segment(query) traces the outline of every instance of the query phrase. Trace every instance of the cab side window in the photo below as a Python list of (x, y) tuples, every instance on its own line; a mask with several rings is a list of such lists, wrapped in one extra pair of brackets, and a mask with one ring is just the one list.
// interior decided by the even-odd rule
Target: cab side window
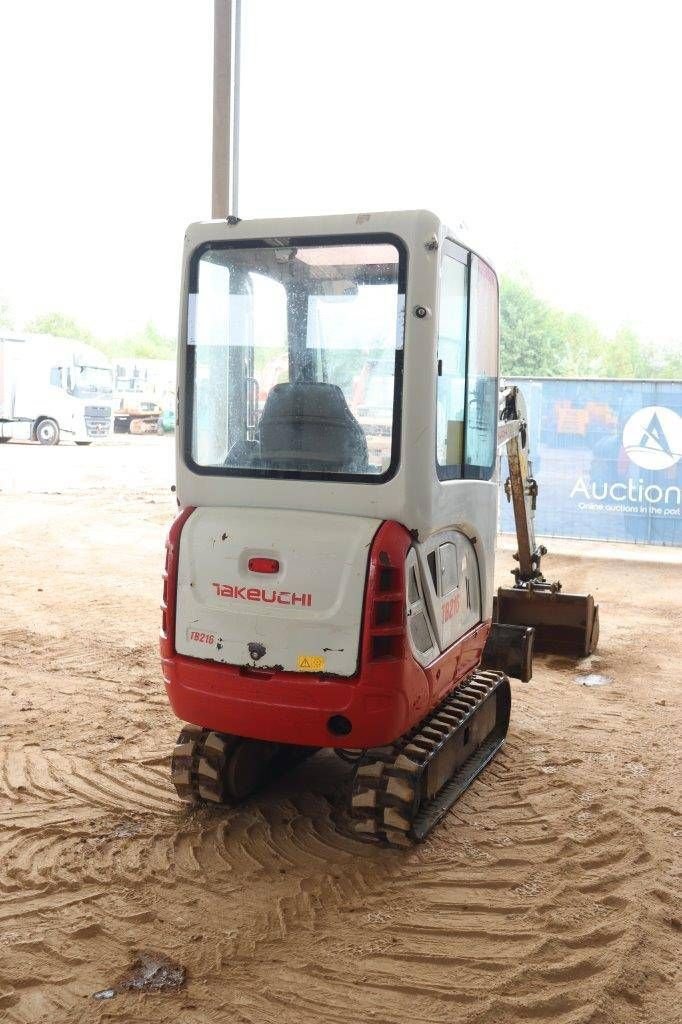
[(437, 380), (437, 413), (436, 450), (437, 472), (441, 480), (461, 478), (464, 453), (466, 371), (467, 306), (468, 302), (468, 265), (445, 251), (441, 265), (438, 348), (439, 374)]
[(498, 286), (495, 274), (481, 259), (471, 254), (469, 331), (465, 420), (465, 440), (464, 477), (472, 479), (489, 480), (495, 469), (497, 449), (498, 390)]

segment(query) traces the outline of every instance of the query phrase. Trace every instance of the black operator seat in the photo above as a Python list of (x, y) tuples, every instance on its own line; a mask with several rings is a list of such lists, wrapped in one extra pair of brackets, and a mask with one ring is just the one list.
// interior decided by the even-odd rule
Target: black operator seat
[(368, 449), (365, 434), (350, 410), (340, 386), (327, 383), (279, 383), (270, 390), (260, 420), (260, 459), (268, 468), (314, 472), (349, 473), (368, 473)]

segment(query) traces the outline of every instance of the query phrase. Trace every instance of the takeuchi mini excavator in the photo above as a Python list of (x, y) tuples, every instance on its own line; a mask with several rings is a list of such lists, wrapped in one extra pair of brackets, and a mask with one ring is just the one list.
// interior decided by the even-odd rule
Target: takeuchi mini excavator
[[(163, 674), (173, 711), (185, 722), (172, 757), (172, 778), (181, 799), (236, 803), (319, 748), (334, 748), (354, 763), (348, 810), (349, 825), (362, 838), (403, 847), (422, 839), (501, 747), (508, 728), (511, 698), (508, 675), (530, 679), (533, 647), (582, 657), (595, 650), (599, 614), (592, 597), (566, 594), (544, 578), (532, 524), (538, 488), (529, 465), (524, 402), (517, 388), (500, 386), (498, 371), (498, 283), (493, 269), (428, 211), (257, 221), (214, 221), (192, 225), (186, 234), (178, 361), (177, 494), (180, 510), (167, 538), (161, 640)], [(518, 540), (514, 584), (493, 593), (500, 447), (506, 449)]]

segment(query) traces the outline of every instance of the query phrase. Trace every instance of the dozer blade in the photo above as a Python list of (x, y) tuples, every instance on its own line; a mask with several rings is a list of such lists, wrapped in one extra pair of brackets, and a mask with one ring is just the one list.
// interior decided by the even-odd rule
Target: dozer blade
[(595, 604), (592, 595), (576, 595), (563, 593), (548, 586), (531, 586), (509, 588), (499, 588), (495, 601), (494, 620), (500, 623), (535, 627), (534, 646), (536, 651), (555, 653), (572, 657), (585, 657), (595, 651), (599, 635), (599, 606)]
[(515, 678), (527, 683), (532, 677), (532, 666), (535, 629), (531, 627), (506, 623), (493, 622), (482, 656), (481, 667), (485, 669), (498, 669)]
[(502, 745), (508, 729), (511, 701), (509, 681), (503, 673), (479, 670), (445, 699), (436, 709), (411, 732), (389, 747), (368, 749), (355, 770), (351, 800), (351, 828), (359, 838), (398, 847), (406, 847), (423, 840), (495, 755)]

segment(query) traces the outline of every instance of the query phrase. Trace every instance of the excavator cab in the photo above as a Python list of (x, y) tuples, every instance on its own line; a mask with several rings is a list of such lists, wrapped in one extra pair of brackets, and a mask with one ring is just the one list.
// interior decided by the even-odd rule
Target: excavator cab
[[(161, 640), (162, 669), (173, 710), (185, 723), (172, 759), (172, 778), (182, 799), (241, 800), (284, 766), (324, 746), (356, 758), (349, 813), (357, 835), (399, 846), (420, 840), (496, 752), (506, 733), (510, 708), (509, 672), (529, 679), (535, 625), (546, 643), (567, 602), (539, 573), (541, 555), (531, 531), (536, 489), (526, 458), (525, 422), (517, 389), (498, 390), (498, 280), (489, 264), (465, 246), (431, 212), (412, 212), (245, 222), (234, 219), (192, 225), (186, 235), (178, 353), (177, 492), (181, 510), (167, 538)], [(499, 443), (507, 446), (519, 541), (517, 587), (493, 594)], [(596, 642), (593, 614), (584, 646)]]

